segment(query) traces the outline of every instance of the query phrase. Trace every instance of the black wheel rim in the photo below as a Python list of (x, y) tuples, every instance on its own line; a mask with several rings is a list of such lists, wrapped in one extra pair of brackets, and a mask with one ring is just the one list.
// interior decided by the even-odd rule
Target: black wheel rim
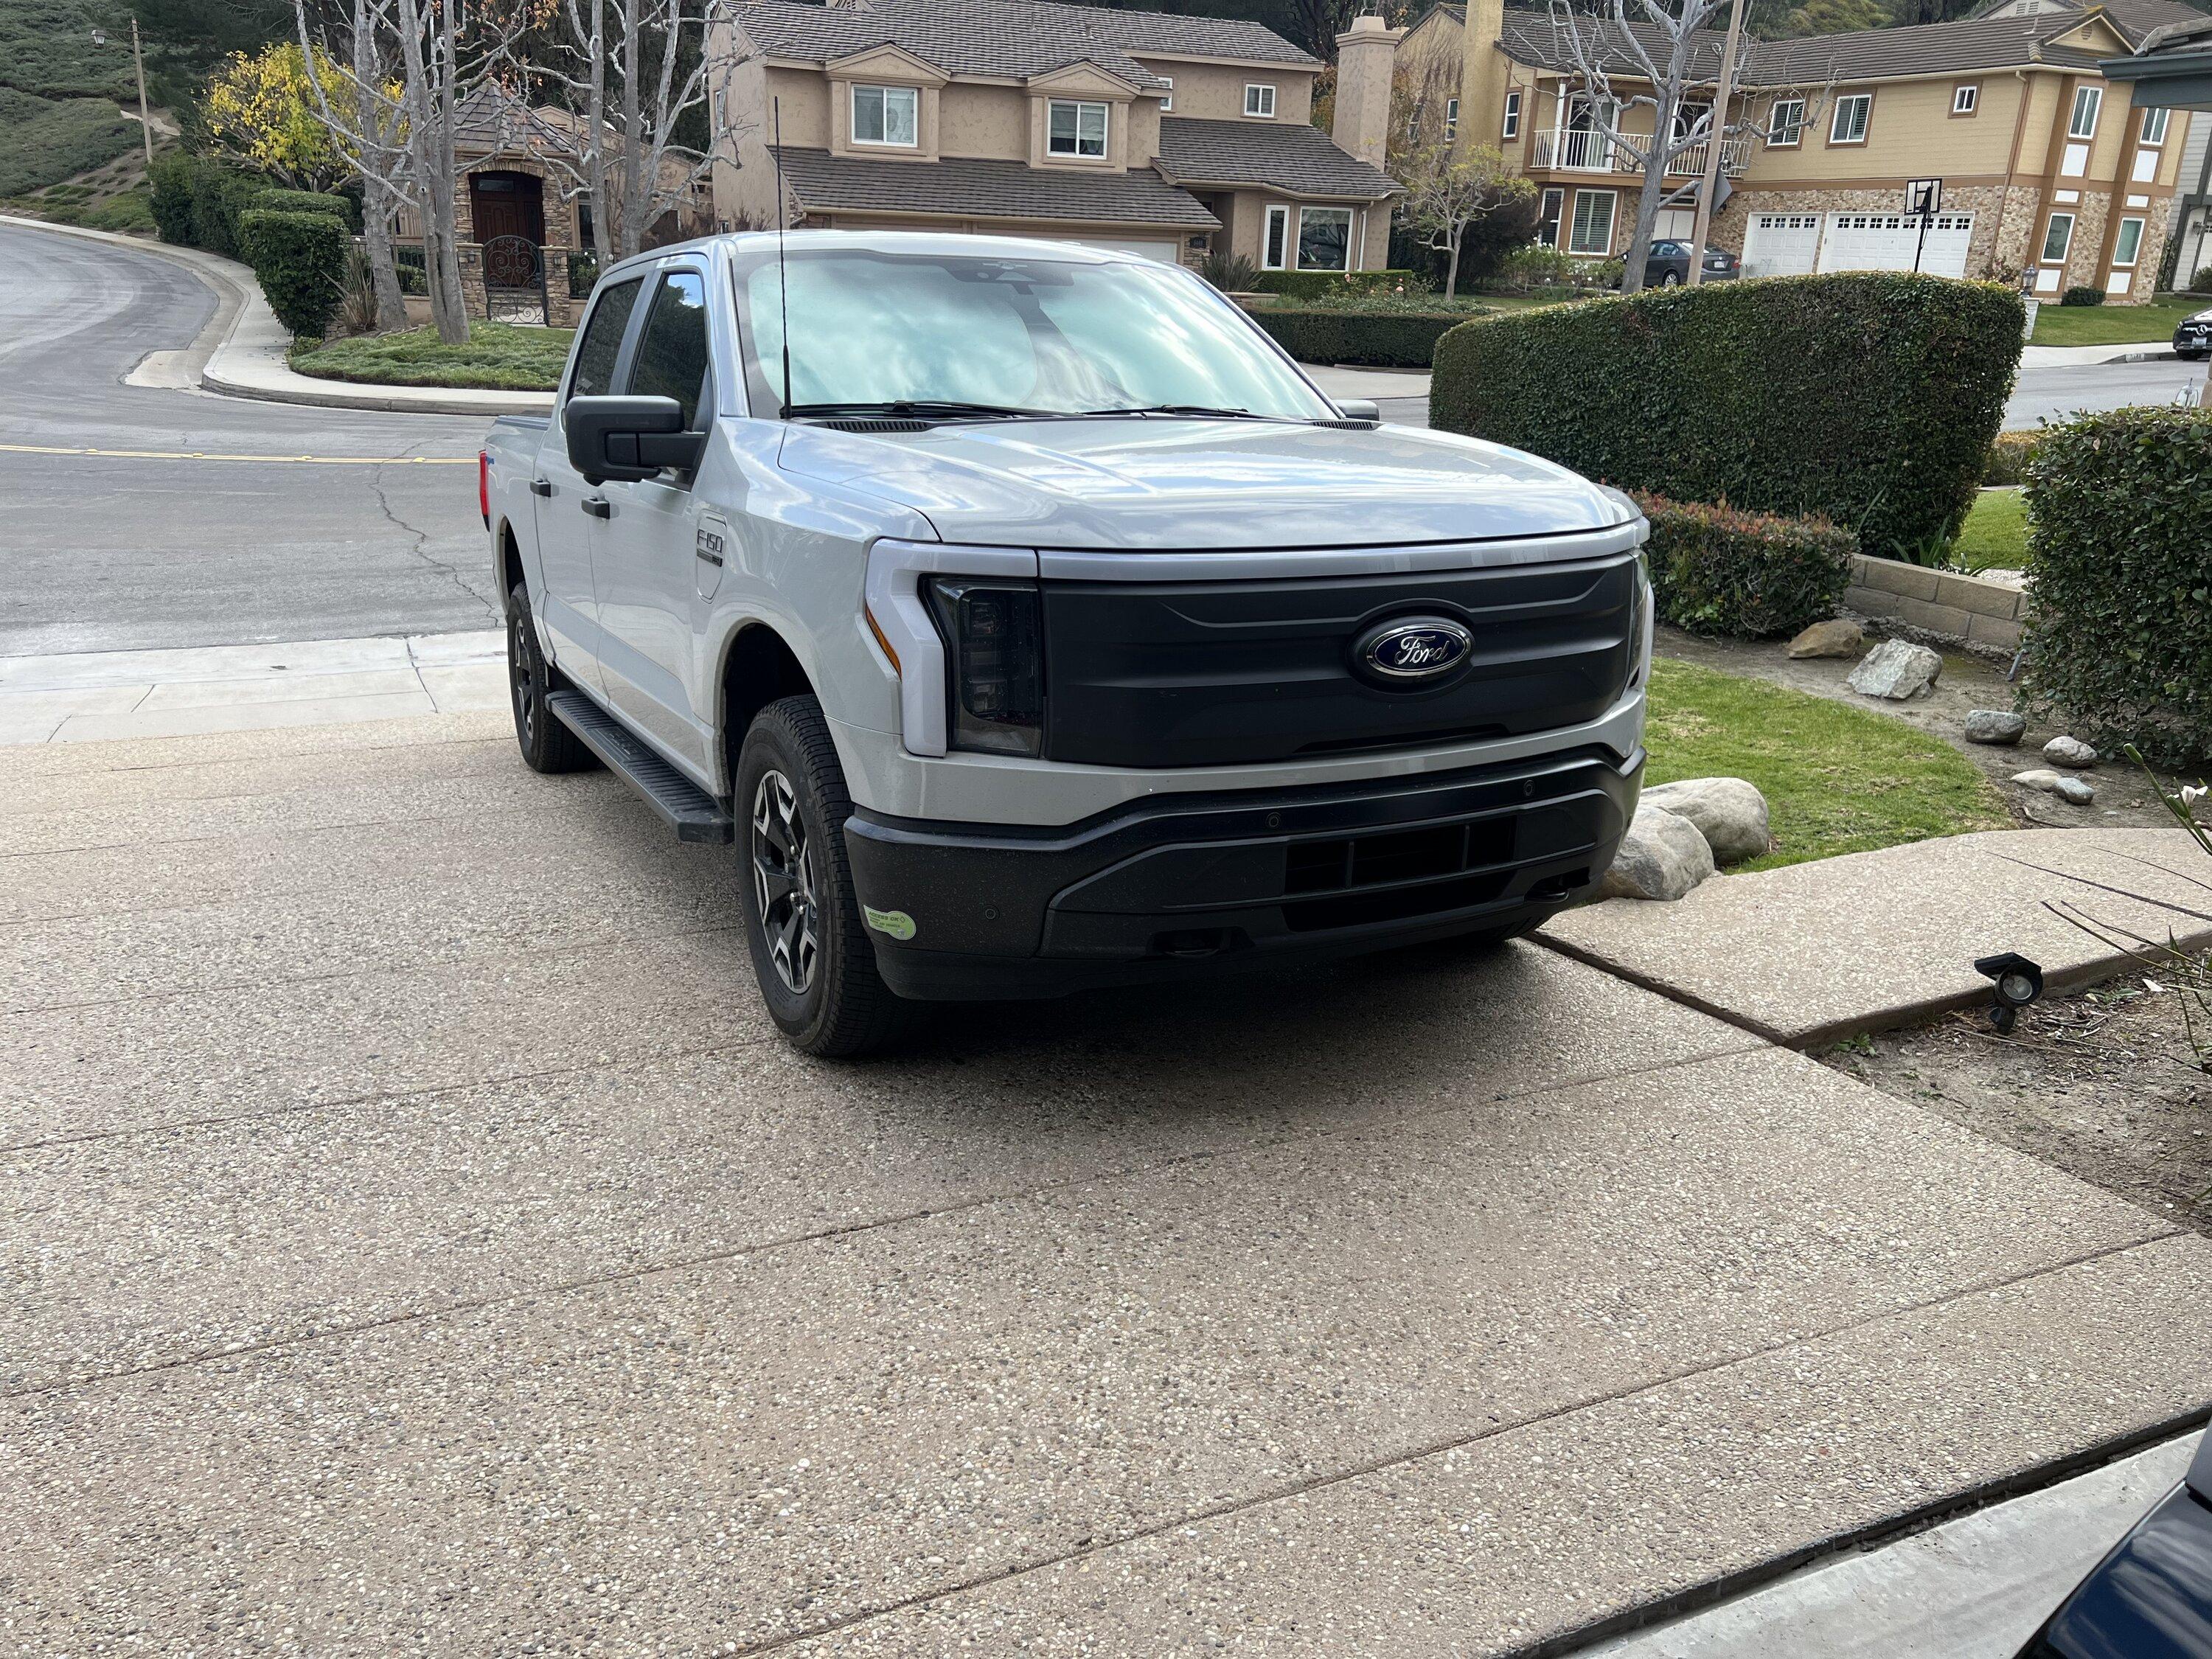
[(786, 990), (795, 995), (805, 995), (815, 981), (819, 954), (817, 927), (820, 909), (811, 838), (791, 783), (781, 771), (765, 771), (756, 787), (752, 812), (752, 878), (760, 924), (771, 962)]
[(534, 740), (536, 707), (536, 676), (527, 621), (519, 611), (510, 617), (510, 678), (515, 719), (521, 738), (526, 745)]

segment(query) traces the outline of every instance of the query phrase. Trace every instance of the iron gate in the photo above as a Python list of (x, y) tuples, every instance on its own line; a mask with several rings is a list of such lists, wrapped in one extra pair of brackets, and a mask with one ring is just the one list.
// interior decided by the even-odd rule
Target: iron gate
[(491, 238), (483, 245), (487, 319), (501, 322), (545, 324), (549, 319), (543, 247), (525, 236), (510, 235)]

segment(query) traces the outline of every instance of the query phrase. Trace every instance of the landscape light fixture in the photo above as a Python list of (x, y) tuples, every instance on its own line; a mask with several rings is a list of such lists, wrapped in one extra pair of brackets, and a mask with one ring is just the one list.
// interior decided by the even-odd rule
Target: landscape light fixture
[(2045, 987), (2043, 971), (2036, 962), (2014, 952), (2003, 952), (1975, 960), (1974, 969), (1992, 981), (1992, 1003), (1988, 1015), (1992, 1028), (2001, 1035), (2008, 1035), (2016, 1025), (2019, 1011), (2037, 1000)]

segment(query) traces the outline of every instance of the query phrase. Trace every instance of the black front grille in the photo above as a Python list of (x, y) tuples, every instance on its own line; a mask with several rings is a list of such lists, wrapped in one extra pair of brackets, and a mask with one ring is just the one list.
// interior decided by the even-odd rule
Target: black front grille
[[(1206, 582), (1048, 582), (1042, 585), (1047, 758), (1074, 763), (1155, 767), (1236, 764), (1526, 734), (1595, 720), (1624, 694), (1634, 664), (1635, 556), (1624, 554), (1556, 563), (1365, 577)], [(1455, 620), (1473, 635), (1472, 650), (1454, 671), (1429, 684), (1388, 684), (1358, 665), (1356, 642), (1389, 619), (1424, 616)]]
[(1510, 865), (1516, 854), (1516, 819), (1504, 817), (1291, 843), (1285, 849), (1284, 916), (1293, 931), (1311, 931), (1451, 909), (1487, 902), (1503, 890), (1504, 873), (1494, 867)]

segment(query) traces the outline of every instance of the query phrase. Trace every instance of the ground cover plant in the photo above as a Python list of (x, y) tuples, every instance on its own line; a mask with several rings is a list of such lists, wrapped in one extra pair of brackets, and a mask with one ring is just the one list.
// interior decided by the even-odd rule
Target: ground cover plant
[(379, 336), (349, 337), (295, 351), (290, 361), (298, 372), (322, 378), (372, 383), (550, 392), (556, 384), (566, 361), (574, 331), (476, 321), (465, 347), (441, 344), (434, 329), (419, 328)]

